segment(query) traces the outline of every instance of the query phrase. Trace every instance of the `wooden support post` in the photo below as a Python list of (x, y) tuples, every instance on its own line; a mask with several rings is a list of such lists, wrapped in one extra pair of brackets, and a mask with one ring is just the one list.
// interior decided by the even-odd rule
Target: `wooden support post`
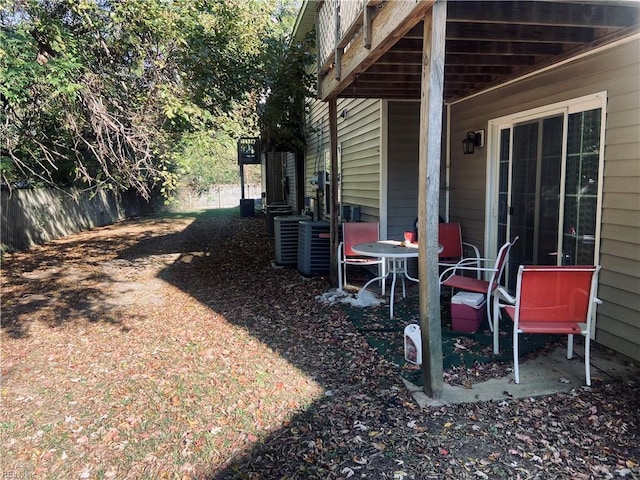
[(338, 154), (337, 115), (337, 99), (333, 97), (328, 101), (328, 105), (330, 144), (330, 184), (331, 198), (324, 201), (331, 201), (330, 208), (330, 277), (331, 285), (337, 285), (338, 281), (337, 260), (337, 247), (339, 242), (338, 225)]
[(363, 0), (363, 27), (362, 25), (363, 33), (363, 44), (366, 49), (371, 49), (372, 25), (372, 19), (373, 15), (374, 7), (368, 6), (368, 0)]
[(424, 20), (424, 29), (421, 86), (419, 153), (419, 222), (418, 235), (420, 240), (419, 253), (419, 279), (420, 315), (423, 361), (422, 368), (425, 393), (432, 398), (437, 399), (442, 398), (444, 385), (443, 378), (442, 341), (438, 276), (438, 240), (439, 188), (442, 125), (446, 13), (446, 1), (437, 0)]

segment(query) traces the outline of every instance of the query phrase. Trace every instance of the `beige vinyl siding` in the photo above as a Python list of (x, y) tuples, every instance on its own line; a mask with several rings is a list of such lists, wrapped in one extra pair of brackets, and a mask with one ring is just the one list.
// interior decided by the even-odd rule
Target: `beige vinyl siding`
[(361, 221), (378, 221), (380, 216), (380, 114), (380, 101), (375, 99), (346, 99), (338, 102), (338, 113), (347, 112), (346, 118), (338, 118), (338, 142), (341, 148), (341, 176), (342, 204), (361, 206)]
[(596, 341), (635, 359), (640, 359), (640, 106), (640, 42), (638, 38), (501, 88), (452, 105), (451, 164), (451, 217), (461, 220), (467, 239), (482, 246), (484, 238), (485, 187), (487, 148), (477, 149), (473, 155), (463, 155), (461, 141), (469, 130), (485, 129), (491, 119), (603, 91), (607, 92), (604, 177), (599, 262), (602, 266), (598, 296), (605, 302), (597, 308)]
[[(379, 221), (380, 187), (380, 101), (375, 99), (339, 99), (337, 106), (338, 115), (346, 110), (346, 118), (338, 117), (338, 143), (340, 147), (340, 158), (342, 194), (341, 202), (344, 204), (361, 206), (361, 220), (366, 221)], [(326, 103), (314, 100), (311, 105), (307, 128), (310, 133), (305, 158), (305, 196), (316, 198), (317, 190), (310, 182), (316, 171), (324, 169), (325, 159), (328, 163), (330, 149), (328, 123), (328, 107)], [(318, 200), (321, 204), (324, 200), (321, 194)]]
[(609, 72), (613, 81), (608, 89), (608, 95), (603, 204), (600, 256), (600, 262), (603, 267), (598, 295), (604, 302), (598, 309), (596, 338), (598, 342), (636, 359), (640, 358), (640, 137), (640, 42), (634, 42), (626, 49), (621, 51), (620, 57), (629, 63), (626, 67)]
[(316, 189), (314, 185), (310, 183), (311, 178), (316, 175), (317, 171), (323, 169), (324, 161), (324, 151), (329, 149), (328, 110), (327, 104), (318, 100), (310, 100), (310, 112), (307, 118), (307, 146), (305, 154), (305, 163), (304, 184), (305, 196), (311, 198), (316, 198)]

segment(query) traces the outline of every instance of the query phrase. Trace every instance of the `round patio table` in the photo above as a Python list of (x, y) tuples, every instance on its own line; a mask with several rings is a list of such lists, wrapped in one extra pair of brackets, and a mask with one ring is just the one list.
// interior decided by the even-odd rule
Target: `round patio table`
[[(363, 291), (372, 283), (392, 275), (392, 281), (390, 297), (390, 318), (393, 318), (393, 314), (395, 287), (398, 274), (401, 275), (403, 290), (403, 298), (406, 298), (405, 277), (410, 280), (416, 282), (420, 281), (416, 278), (412, 277), (408, 274), (407, 267), (407, 258), (418, 258), (418, 244), (391, 240), (383, 240), (385, 241), (370, 242), (353, 245), (352, 250), (356, 253), (360, 255), (381, 258), (385, 258), (387, 262), (387, 268), (384, 269), (383, 275), (374, 278), (368, 281), (362, 288), (358, 294), (359, 298)], [(443, 247), (439, 244), (438, 253), (442, 251)]]

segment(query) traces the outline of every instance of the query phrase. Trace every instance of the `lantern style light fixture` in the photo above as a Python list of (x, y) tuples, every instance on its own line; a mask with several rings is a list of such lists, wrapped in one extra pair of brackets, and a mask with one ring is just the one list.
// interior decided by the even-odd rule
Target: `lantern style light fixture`
[(471, 131), (467, 132), (466, 137), (463, 141), (463, 154), (473, 154), (476, 147), (480, 147), (484, 146), (484, 130), (477, 131)]

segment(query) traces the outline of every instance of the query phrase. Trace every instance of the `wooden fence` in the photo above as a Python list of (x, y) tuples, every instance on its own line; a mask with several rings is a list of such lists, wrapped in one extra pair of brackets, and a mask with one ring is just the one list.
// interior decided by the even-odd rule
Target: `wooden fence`
[(52, 189), (15, 189), (11, 191), (2, 191), (0, 201), (1, 210), (0, 219), (0, 240), (3, 250), (23, 250), (45, 242), (84, 230), (113, 223), (121, 220), (126, 216), (120, 195), (112, 191), (99, 191), (91, 194), (79, 192), (73, 189), (58, 190)]
[[(127, 217), (146, 214), (153, 211), (154, 207), (134, 194), (120, 194), (109, 189), (90, 194), (73, 189), (58, 190), (54, 189), (15, 189), (11, 191), (1, 190), (0, 207), (0, 241), (2, 250), (23, 250), (70, 234), (120, 221)], [(195, 208), (231, 208), (240, 206), (240, 185), (217, 185), (212, 187), (202, 196), (193, 198), (184, 194), (180, 196), (180, 209), (187, 210)], [(245, 198), (261, 199), (261, 186), (257, 184), (245, 185)]]

